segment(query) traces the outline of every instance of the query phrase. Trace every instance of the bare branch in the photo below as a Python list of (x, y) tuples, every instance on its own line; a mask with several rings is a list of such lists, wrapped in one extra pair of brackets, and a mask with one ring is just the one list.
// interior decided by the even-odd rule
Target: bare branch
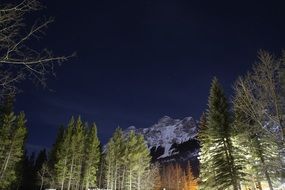
[(63, 62), (76, 55), (74, 54), (67, 56), (54, 56), (52, 52), (45, 49), (40, 51), (27, 45), (28, 40), (38, 39), (45, 34), (47, 27), (55, 20), (51, 18), (43, 20), (37, 19), (26, 34), (27, 26), (25, 23), (25, 16), (31, 12), (41, 9), (42, 7), (38, 0), (24, 0), (17, 4), (11, 4), (0, 6), (0, 99), (2, 94), (9, 93), (15, 93), (18, 91), (17, 84), (24, 79), (34, 79), (44, 85), (48, 74), (53, 74), (54, 64), (58, 64)]

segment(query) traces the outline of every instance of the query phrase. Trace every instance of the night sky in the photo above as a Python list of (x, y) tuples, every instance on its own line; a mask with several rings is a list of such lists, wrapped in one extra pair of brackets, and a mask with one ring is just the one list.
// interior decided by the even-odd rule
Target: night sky
[(258, 50), (263, 49), (279, 54), (285, 46), (285, 1), (230, 1), (152, 0), (133, 0), (129, 1), (113, 0), (88, 0), (82, 1), (60, 0), (45, 0), (44, 4), (47, 8), (40, 13), (41, 16), (53, 16), (57, 20), (47, 29), (47, 35), (40, 41), (33, 41), (33, 46), (52, 49), (58, 55), (68, 55), (75, 51), (79, 55), (56, 69), (56, 77), (50, 77), (47, 89), (36, 87), (29, 81), (22, 85), (24, 92), (18, 95), (15, 106), (17, 111), (24, 110), (28, 120), (28, 128), (29, 132), (28, 145), (29, 150), (37, 150), (44, 147), (50, 147), (55, 138), (57, 130), (60, 124), (66, 124), (72, 115), (81, 115), (83, 120), (97, 123), (101, 141), (105, 144), (117, 126), (125, 128), (131, 125), (138, 127), (147, 127), (153, 124), (165, 114), (177, 119), (192, 115), (197, 121), (207, 105), (207, 98), (211, 80), (215, 75), (219, 78), (229, 97), (232, 93), (231, 85), (238, 76), (245, 73), (255, 61)]

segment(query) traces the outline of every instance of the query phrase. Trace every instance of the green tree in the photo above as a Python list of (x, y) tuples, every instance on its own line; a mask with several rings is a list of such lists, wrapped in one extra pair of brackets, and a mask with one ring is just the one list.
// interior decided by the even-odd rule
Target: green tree
[[(234, 86), (235, 93), (234, 104), (237, 109), (251, 122), (250, 126), (258, 133), (265, 134), (271, 138), (271, 141), (278, 143), (279, 149), (279, 158), (282, 165), (277, 173), (281, 174), (281, 183), (285, 183), (285, 162), (284, 158), (285, 152), (284, 144), (285, 140), (285, 102), (284, 89), (282, 86), (282, 82), (285, 63), (284, 56), (279, 58), (265, 51), (260, 51), (258, 55), (258, 61), (248, 73), (244, 77), (239, 77)], [(270, 190), (273, 188), (269, 181)]]
[(137, 177), (136, 176), (137, 189), (139, 190), (143, 190), (146, 189), (142, 187), (145, 182), (145, 174), (150, 168), (150, 161), (151, 159), (149, 150), (142, 135), (137, 135), (137, 150), (138, 158), (137, 162), (138, 166), (136, 173)]
[[(242, 166), (238, 159), (239, 159), (235, 153), (237, 153), (237, 149), (233, 146), (232, 137), (233, 133), (227, 101), (223, 91), (217, 79), (215, 77), (210, 90), (210, 94), (208, 102), (207, 121), (207, 126), (204, 135), (206, 136), (208, 144), (201, 144), (203, 148), (203, 146), (208, 148), (207, 152), (202, 152), (201, 153), (201, 167), (204, 167), (203, 164), (210, 164), (210, 169), (206, 172), (214, 174), (214, 178), (215, 184), (210, 184), (212, 187), (212, 189), (226, 189), (231, 187), (235, 190), (241, 189), (240, 188), (239, 182), (243, 180)], [(207, 182), (206, 173), (202, 174)], [(206, 149), (201, 149), (203, 151)]]
[(201, 182), (199, 186), (199, 190), (211, 190), (215, 185), (215, 172), (210, 172), (208, 171), (213, 171), (213, 165), (210, 153), (210, 149), (212, 145), (210, 140), (210, 136), (208, 135), (207, 120), (206, 115), (204, 112), (200, 118), (199, 127), (198, 139), (200, 143), (200, 151), (199, 155), (200, 167), (200, 178)]
[(69, 146), (70, 152), (69, 150), (68, 159), (68, 168), (67, 175), (68, 173), (67, 186), (67, 190), (69, 190), (73, 188), (78, 189), (80, 186), (81, 176), (82, 166), (84, 151), (85, 131), (85, 126), (84, 126), (80, 117), (78, 117), (78, 118), (72, 127), (72, 133)]
[(71, 138), (74, 125), (74, 119), (73, 116), (70, 120), (67, 128), (64, 132), (61, 139), (59, 138), (58, 146), (54, 147), (56, 148), (55, 162), (54, 160), (55, 166), (54, 164), (55, 177), (56, 181), (58, 184), (61, 190), (63, 190), (66, 184), (65, 185), (67, 178), (68, 165), (69, 159), (69, 155), (71, 151), (70, 148)]
[(126, 151), (126, 142), (123, 136), (121, 128), (117, 128), (113, 135), (113, 136), (108, 143), (107, 148), (106, 159), (106, 178), (107, 188), (115, 189), (119, 189), (123, 188), (122, 186), (124, 183), (125, 169), (126, 165), (124, 161), (126, 156), (127, 156)]
[(131, 190), (135, 188), (135, 173), (139, 166), (138, 167), (137, 160), (139, 159), (138, 156), (139, 156), (137, 152), (137, 145), (138, 145), (136, 136), (133, 130), (129, 134), (127, 142), (127, 164), (126, 169), (127, 167), (126, 184), (125, 189), (127, 190)]
[(23, 157), (25, 140), (26, 138), (27, 130), (25, 126), (26, 122), (24, 113), (20, 113), (19, 116), (16, 116), (12, 113), (4, 116), (3, 123), (0, 127), (0, 184), (0, 189), (8, 189), (12, 184), (18, 180), (20, 176), (17, 170), (20, 167), (18, 166), (21, 161)]
[(96, 187), (97, 185), (97, 172), (99, 168), (100, 154), (100, 144), (99, 140), (97, 136), (97, 128), (95, 124), (94, 123), (90, 129), (89, 129), (85, 143), (85, 152), (83, 170), (83, 176), (84, 186), (86, 190), (88, 190), (90, 186), (91, 187)]
[(234, 106), (235, 113), (236, 117), (235, 118), (236, 137), (235, 143), (241, 149), (239, 149), (246, 157), (246, 161), (244, 165), (243, 169), (248, 175), (244, 183), (247, 184), (253, 188), (257, 184), (261, 185), (261, 181), (267, 181), (269, 187), (273, 190), (273, 182), (278, 180), (281, 167), (281, 163), (279, 157), (279, 147), (277, 142), (272, 140), (272, 136), (266, 130), (260, 129), (259, 125), (253, 120), (245, 115), (239, 108)]
[(153, 173), (150, 170), (150, 157), (148, 148), (144, 140), (143, 136), (135, 134), (135, 132), (131, 131), (127, 134), (123, 134), (122, 130), (119, 127), (115, 132), (113, 136), (108, 143), (106, 148), (105, 163), (106, 174), (105, 178), (106, 184), (107, 189), (136, 190), (149, 189), (144, 185), (151, 182), (147, 174)]

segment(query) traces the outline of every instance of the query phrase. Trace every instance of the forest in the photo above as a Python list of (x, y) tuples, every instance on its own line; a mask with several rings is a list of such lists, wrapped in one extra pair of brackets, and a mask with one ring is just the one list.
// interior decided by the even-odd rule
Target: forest
[(37, 153), (27, 152), (26, 145), (28, 133), (27, 119), (24, 112), (14, 113), (14, 103), (21, 90), (21, 84), (28, 79), (45, 86), (48, 75), (53, 74), (53, 68), (59, 64), (73, 58), (74, 54), (67, 56), (54, 56), (52, 52), (47, 50), (40, 51), (29, 47), (26, 41), (40, 34), (54, 20), (48, 19), (33, 24), (28, 33), (22, 34), (28, 27), (25, 23), (24, 17), (31, 12), (41, 10), (41, 4), (36, 0), (25, 0), (19, 4), (8, 4), (0, 7), (0, 84), (1, 88), (0, 107), (0, 190), (42, 190), (46, 189), (73, 190), (106, 189), (111, 190), (281, 190), (285, 188), (285, 52), (276, 55), (268, 51), (260, 50), (257, 55), (257, 60), (247, 72), (237, 78), (232, 87), (233, 94), (228, 97), (224, 91), (220, 81), (214, 76), (209, 91), (208, 102), (200, 102), (208, 106), (198, 122), (199, 160), (199, 174), (194, 176), (190, 162), (186, 166), (176, 162), (163, 163), (152, 160), (150, 151), (143, 135), (134, 132), (124, 133), (123, 129), (118, 127), (105, 145), (100, 142), (95, 122), (90, 124), (79, 116), (71, 117), (67, 124), (59, 127), (53, 146), (49, 149), (44, 149)]

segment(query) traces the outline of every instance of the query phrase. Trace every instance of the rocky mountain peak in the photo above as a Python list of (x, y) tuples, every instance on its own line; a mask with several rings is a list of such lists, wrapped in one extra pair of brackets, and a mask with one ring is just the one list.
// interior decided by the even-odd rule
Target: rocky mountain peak
[(158, 158), (159, 159), (165, 158), (179, 153), (175, 150), (175, 146), (179, 145), (191, 140), (195, 141), (197, 134), (197, 125), (195, 121), (192, 117), (187, 117), (183, 119), (174, 119), (168, 116), (165, 116), (159, 119), (157, 123), (147, 128), (136, 128), (133, 126), (129, 127), (125, 132), (127, 133), (132, 130), (138, 133), (143, 135), (148, 145), (149, 149), (153, 150), (160, 149), (164, 150)]

